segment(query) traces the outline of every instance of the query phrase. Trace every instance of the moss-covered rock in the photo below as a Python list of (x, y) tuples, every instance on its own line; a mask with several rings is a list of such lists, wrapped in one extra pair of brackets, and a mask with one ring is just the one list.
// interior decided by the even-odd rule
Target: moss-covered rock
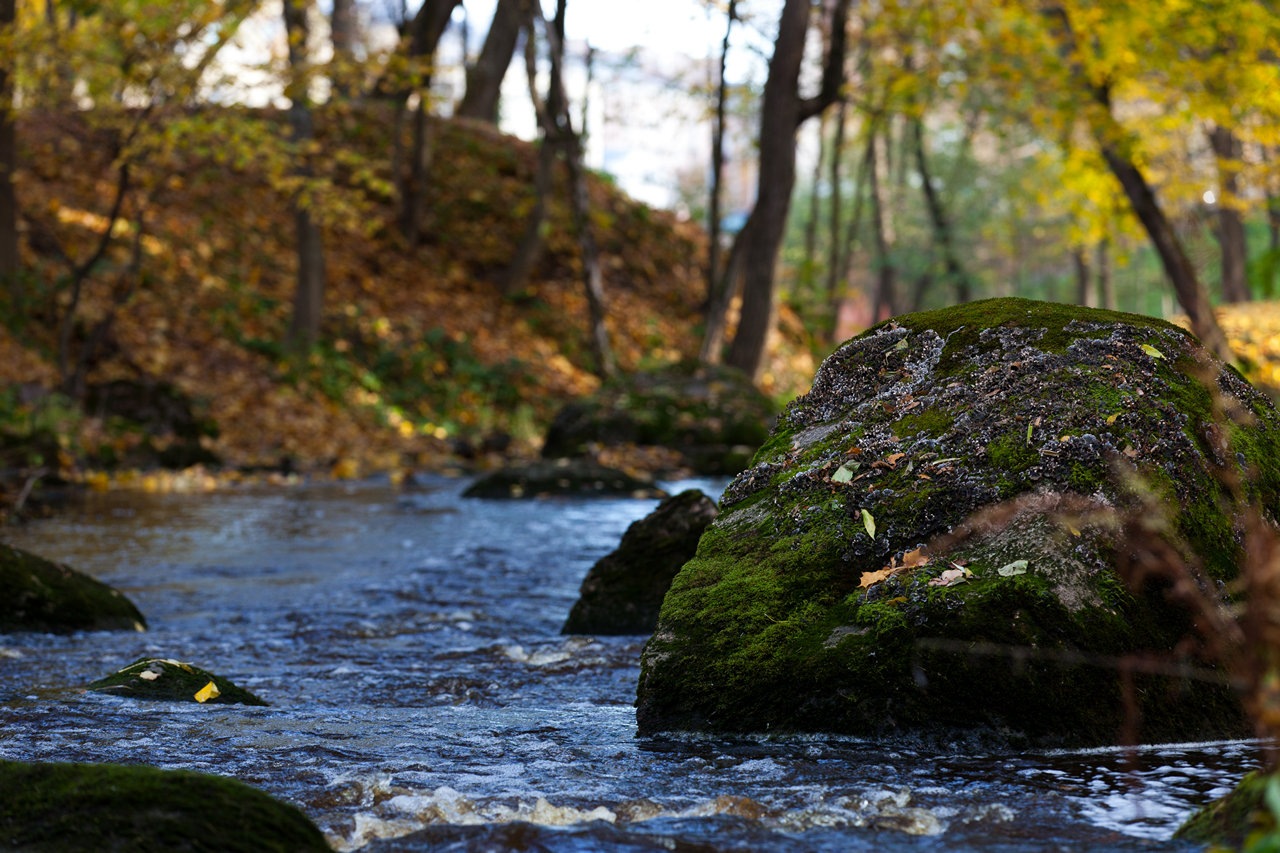
[(767, 437), (776, 412), (774, 404), (739, 371), (725, 367), (698, 369), (678, 366), (661, 371), (626, 375), (603, 385), (596, 393), (562, 408), (549, 427), (542, 453), (547, 458), (587, 456), (604, 448), (634, 445), (661, 448), (673, 453), (677, 467), (705, 474), (735, 474), (745, 468), (754, 452)]
[(0, 841), (7, 849), (48, 850), (211, 851), (329, 851), (321, 831), (298, 809), (237, 781), (188, 771), (164, 771), (152, 767), (66, 763), (31, 763), (0, 761)]
[(190, 664), (174, 660), (143, 657), (110, 675), (89, 684), (86, 689), (137, 699), (194, 702), (202, 704), (239, 704), (265, 706), (269, 703), (222, 677)]
[(483, 475), (464, 491), (462, 496), (472, 498), (540, 498), (558, 496), (595, 496), (608, 497), (627, 496), (641, 498), (666, 497), (666, 493), (648, 480), (618, 469), (607, 467), (587, 459), (555, 459), (513, 465)]
[(690, 489), (664, 500), (652, 513), (630, 525), (617, 548), (592, 566), (582, 584), (579, 598), (573, 606), (561, 633), (614, 635), (649, 634), (654, 629), (663, 598), (672, 580), (683, 564), (694, 555), (702, 533), (717, 513), (714, 502), (698, 489)]
[(60, 633), (82, 630), (146, 630), (146, 620), (132, 602), (121, 593), (108, 585), (70, 567), (0, 543), (0, 632), (30, 631)]
[[(1153, 318), (1002, 298), (900, 317), (847, 342), (823, 363), (808, 394), (791, 404), (749, 468), (732, 481), (694, 557), (675, 578), (644, 656), (636, 710), (642, 734), (668, 730), (770, 731), (799, 730), (948, 737), (963, 733), (1009, 742), (1082, 745), (1114, 742), (1123, 728), (1125, 699), (1116, 662), (1128, 654), (1151, 655), (1177, 665), (1174, 649), (1192, 630), (1189, 619), (1157, 590), (1130, 591), (1116, 570), (1117, 536), (1113, 525), (1057, 522), (1062, 509), (1132, 506), (1137, 483), (1158, 495), (1181, 545), (1202, 563), (1209, 586), (1235, 577), (1240, 546), (1217, 465), (1236, 475), (1248, 469), (1250, 495), (1270, 513), (1280, 504), (1280, 419), (1269, 401), (1229, 368), (1218, 369), (1188, 332)], [(1135, 674), (1130, 697), (1141, 714), (1143, 739), (1155, 741), (1248, 734), (1237, 697), (1220, 681)], [(917, 548), (991, 506), (993, 523), (924, 563)], [(1236, 408), (1232, 422), (1218, 424), (1207, 380)]]
[(1273, 836), (1271, 845), (1257, 849), (1275, 849), (1280, 840), (1277, 834), (1276, 814), (1280, 807), (1280, 776), (1257, 771), (1246, 775), (1231, 792), (1197, 810), (1175, 833), (1175, 838), (1198, 843), (1227, 846), (1231, 849), (1242, 849), (1267, 836)]

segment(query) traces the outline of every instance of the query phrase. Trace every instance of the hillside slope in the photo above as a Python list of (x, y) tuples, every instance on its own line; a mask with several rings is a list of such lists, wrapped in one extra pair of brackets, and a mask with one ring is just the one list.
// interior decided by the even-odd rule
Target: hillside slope
[[(10, 388), (0, 421), (29, 428), (43, 418), (75, 438), (63, 442), (62, 465), (139, 465), (174, 441), (170, 423), (139, 428), (135, 410), (162, 408), (151, 395), (190, 403), (201, 447), (229, 467), (335, 468), (345, 474), (434, 464), (455, 441), (500, 432), (533, 442), (561, 402), (593, 389), (578, 252), (562, 190), (551, 205), (545, 252), (527, 289), (505, 298), (497, 285), (523, 229), (532, 203), (536, 148), (475, 123), (439, 122), (423, 244), (408, 250), (395, 230), (390, 165), (392, 117), (373, 110), (321, 121), (322, 131), (358, 154), (337, 167), (359, 191), (359, 204), (343, 206), (326, 231), (327, 284), (323, 344), (305, 360), (287, 358), (281, 344), (288, 325), (296, 268), (292, 217), (284, 194), (271, 186), (272, 157), (255, 157), (242, 139), (228, 139), (226, 147), (158, 149), (139, 180), (148, 204), (126, 203), (125, 217), (145, 222), (136, 271), (130, 267), (133, 226), (120, 225), (105, 262), (86, 283), (68, 351), (74, 359), (115, 304), (119, 305), (87, 378), (93, 389), (115, 389), (115, 396), (91, 393), (87, 417), (44, 395), (58, 384), (59, 322), (70, 300), (63, 252), (78, 261), (88, 257), (103, 230), (115, 187), (106, 143), (73, 117), (46, 117), (20, 126), (24, 160), (17, 187), (25, 223), (24, 262), (31, 271), (22, 304), (5, 304), (0, 340), (0, 388)], [(705, 236), (696, 227), (638, 204), (599, 179), (591, 185), (593, 219), (603, 253), (610, 329), (621, 368), (634, 370), (691, 358), (698, 352), (698, 313), (704, 295)], [(791, 394), (813, 369), (808, 355), (794, 345), (783, 350), (795, 368), (772, 374), (772, 391)], [(264, 114), (257, 132), (279, 133), (278, 118)]]

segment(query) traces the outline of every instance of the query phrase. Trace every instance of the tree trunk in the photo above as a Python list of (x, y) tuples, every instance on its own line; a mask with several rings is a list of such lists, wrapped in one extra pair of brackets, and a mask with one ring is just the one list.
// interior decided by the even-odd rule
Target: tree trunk
[(1107, 237), (1098, 242), (1096, 253), (1096, 268), (1098, 299), (1101, 308), (1108, 310), (1116, 310), (1116, 303), (1110, 257), (1110, 241)]
[(737, 0), (730, 0), (727, 12), (726, 26), (721, 45), (717, 78), (715, 113), (712, 140), (712, 163), (708, 218), (709, 248), (707, 274), (707, 292), (704, 334), (699, 357), (700, 363), (707, 365), (719, 364), (721, 360), (726, 316), (730, 301), (731, 277), (722, 274), (720, 260), (721, 253), (722, 185), (725, 160), (724, 143), (728, 91), (725, 73), (733, 26), (737, 18)]
[(827, 316), (827, 338), (833, 338), (838, 321), (838, 292), (845, 248), (841, 240), (843, 195), (842, 191), (843, 163), (848, 109), (846, 100), (841, 100), (837, 108), (836, 124), (831, 151), (829, 174), (831, 193), (828, 226), (828, 253), (826, 274), (825, 301)]
[(924, 135), (924, 124), (921, 118), (912, 119), (916, 163), (935, 239), (943, 254), (946, 283), (953, 287), (957, 304), (971, 301), (972, 289), (968, 274), (961, 263), (955, 248), (951, 222), (944, 209), (927, 164)]
[(869, 137), (869, 184), (875, 252), (876, 288), (872, 306), (872, 323), (879, 322), (883, 313), (893, 316), (899, 313), (895, 281), (895, 269), (892, 257), (894, 236), (884, 189), (885, 177), (882, 173), (882, 158), (877, 150), (879, 135), (873, 130)]
[(430, 121), (430, 93), (433, 70), (434, 55), (454, 10), (462, 0), (425, 0), (410, 24), (407, 40), (409, 56), (423, 63), (419, 77), (407, 98), (413, 118), (411, 146), (407, 156), (409, 171), (401, 186), (400, 231), (411, 247), (417, 245), (425, 213), (426, 197), (426, 181), (432, 159), (432, 142)]
[(534, 205), (525, 223), (525, 228), (513, 254), (511, 263), (505, 273), (501, 288), (504, 297), (510, 297), (525, 287), (541, 255), (543, 245), (549, 195), (552, 191), (558, 140), (546, 132), (546, 113), (548, 108), (537, 89), (537, 42), (532, 10), (528, 9), (525, 21), (525, 69), (529, 95), (534, 105), (542, 135), (539, 145), (539, 153), (535, 175), (535, 194)]
[[(292, 351), (303, 352), (311, 348), (318, 339), (321, 325), (325, 279), (322, 236), (319, 227), (312, 218), (304, 188), (293, 200), (298, 268), (291, 323), (287, 335), (287, 345)], [(306, 0), (284, 0), (283, 7), (288, 38), (291, 79), (286, 95), (290, 100), (289, 116), (293, 140), (301, 158), (295, 170), (304, 180), (312, 174), (303, 149), (315, 137), (307, 89), (310, 81), (307, 43), (309, 32), (307, 17), (310, 3)]]
[(1182, 308), (1187, 314), (1193, 331), (1209, 351), (1226, 363), (1234, 362), (1234, 355), (1214, 314), (1207, 290), (1199, 279), (1172, 224), (1160, 206), (1153, 190), (1126, 149), (1127, 136), (1113, 116), (1109, 89), (1090, 80), (1081, 66), (1077, 54), (1078, 47), (1067, 12), (1061, 7), (1052, 6), (1042, 10), (1080, 92), (1092, 100), (1094, 109), (1089, 116), (1090, 129), (1110, 170), (1121, 185), (1133, 211), (1146, 230)]
[(817, 242), (821, 212), (821, 203), (819, 188), (822, 179), (827, 153), (826, 112), (819, 117), (818, 141), (818, 150), (811, 178), (809, 208), (804, 227), (804, 252), (794, 295), (801, 298), (806, 305), (811, 301), (817, 280)]
[(1072, 252), (1072, 258), (1076, 284), (1075, 304), (1084, 307), (1092, 307), (1091, 279), (1090, 270), (1084, 247), (1076, 247)]
[(355, 79), (356, 47), (359, 41), (359, 25), (355, 0), (333, 0), (330, 22), (331, 38), (335, 68), (334, 85), (337, 92), (344, 96), (350, 96), (354, 91), (353, 80)]
[(1221, 290), (1223, 302), (1234, 303), (1249, 301), (1251, 297), (1247, 280), (1247, 252), (1246, 235), (1243, 220), (1238, 208), (1239, 192), (1238, 172), (1242, 155), (1240, 142), (1228, 128), (1216, 125), (1209, 134), (1212, 147), (1216, 155), (1221, 192), (1217, 205), (1218, 215), (1217, 233), (1221, 257)]
[[(13, 178), (16, 167), (16, 135), (13, 108), (13, 51), (9, 50), (0, 59), (0, 289), (8, 292), (13, 310), (18, 310), (21, 302), (19, 279), (18, 233), (17, 202)], [(0, 0), (0, 33), (11, 33), (15, 20), (16, 0)]]
[(799, 125), (837, 100), (843, 75), (846, 24), (849, 0), (839, 0), (833, 13), (832, 34), (820, 95), (803, 101), (798, 92), (800, 70), (803, 63), (810, 11), (810, 0), (785, 0), (762, 100), (757, 200), (753, 212), (753, 239), (744, 246), (742, 262), (744, 271), (742, 309), (738, 328), (727, 361), (758, 381), (763, 369), (769, 336), (774, 327), (776, 316), (775, 266), (784, 233), (795, 181), (795, 139)]
[(455, 112), (459, 116), (497, 124), (501, 85), (515, 54), (521, 30), (527, 17), (527, 0), (498, 0), (493, 19), (478, 58), (467, 70), (465, 93)]

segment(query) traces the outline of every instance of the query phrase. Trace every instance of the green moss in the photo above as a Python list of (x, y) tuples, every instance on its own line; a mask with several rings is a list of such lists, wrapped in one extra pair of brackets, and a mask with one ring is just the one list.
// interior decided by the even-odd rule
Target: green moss
[(893, 426), (893, 433), (900, 438), (905, 438), (923, 435), (931, 437), (941, 436), (953, 426), (955, 419), (951, 413), (940, 410), (927, 410), (919, 414), (911, 414), (903, 416)]
[(0, 543), (0, 632), (26, 631), (65, 632), (80, 630), (145, 630), (145, 619), (132, 602), (117, 590), (79, 571)]
[(59, 763), (23, 763), (0, 760), (0, 835), (7, 847), (26, 850), (127, 850), (145, 853), (168, 851), (328, 851), (323, 835), (301, 811), (235, 780), (185, 771), (163, 771), (152, 767)]
[[(1230, 793), (1196, 811), (1175, 833), (1174, 838), (1192, 842), (1215, 845), (1226, 845), (1233, 849), (1258, 849), (1275, 850), (1278, 842), (1276, 816), (1268, 806), (1268, 788), (1280, 785), (1280, 778), (1256, 771), (1246, 775)], [(1261, 844), (1265, 838), (1270, 843)]]
[(1025, 433), (1008, 433), (993, 440), (986, 445), (986, 454), (989, 461), (1000, 473), (1019, 473), (1038, 463), (1040, 459), (1037, 450), (1028, 443)]
[(177, 661), (143, 657), (111, 675), (88, 684), (87, 689), (132, 698), (165, 701), (179, 701), (206, 704), (240, 704), (266, 706), (266, 702), (250, 692), (237, 686), (229, 680), (187, 663)]

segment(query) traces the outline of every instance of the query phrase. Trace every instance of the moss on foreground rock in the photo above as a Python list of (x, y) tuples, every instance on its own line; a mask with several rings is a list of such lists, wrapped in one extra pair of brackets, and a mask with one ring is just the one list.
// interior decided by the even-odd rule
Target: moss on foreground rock
[[(1280, 419), (1269, 401), (1228, 368), (1209, 380), (1251, 417), (1219, 426), (1202, 375), (1208, 356), (1185, 330), (1151, 318), (1004, 298), (897, 318), (845, 343), (821, 366), (810, 393), (790, 405), (750, 468), (732, 482), (694, 557), (676, 577), (643, 658), (636, 712), (642, 735), (671, 730), (839, 732), (870, 736), (896, 733), (947, 740), (967, 733), (1000, 743), (1086, 745), (1116, 742), (1125, 722), (1118, 658), (1146, 653), (1177, 665), (1172, 649), (1192, 630), (1188, 618), (1158, 591), (1131, 593), (1115, 570), (1117, 537), (1104, 523), (1069, 532), (1055, 513), (1079, 504), (1127, 506), (1135, 470), (1171, 511), (1178, 536), (1201, 561), (1211, 583), (1235, 577), (1240, 550), (1215, 465), (1253, 469), (1252, 497), (1268, 510), (1280, 505)], [(1248, 735), (1238, 698), (1211, 674), (1207, 680), (1135, 674), (1133, 693), (1146, 741)], [(1010, 507), (1001, 523), (912, 569), (912, 551), (983, 509)], [(965, 582), (942, 585), (951, 560), (968, 564)], [(907, 567), (873, 584), (874, 573), (907, 563)]]
[(582, 584), (580, 594), (563, 626), (562, 633), (612, 635), (649, 634), (654, 630), (663, 598), (672, 580), (681, 567), (695, 552), (700, 536), (717, 512), (714, 502), (698, 489), (690, 489), (664, 500), (653, 512), (629, 526), (616, 550), (604, 556), (592, 566)]
[(1275, 809), (1280, 809), (1280, 776), (1257, 771), (1246, 775), (1231, 792), (1199, 809), (1176, 831), (1175, 838), (1187, 841), (1237, 849), (1248, 848), (1266, 839), (1266, 846), (1252, 849), (1276, 850), (1280, 845), (1280, 835), (1277, 830)]
[(0, 847), (27, 850), (229, 851), (329, 851), (321, 832), (301, 811), (242, 783), (221, 777), (185, 771), (163, 771), (152, 767), (63, 763), (29, 763), (0, 761)]
[(227, 679), (190, 664), (174, 660), (143, 657), (110, 675), (88, 684), (88, 690), (137, 699), (164, 701), (179, 701), (203, 704), (240, 704), (262, 706), (269, 704), (249, 691), (239, 687)]
[(30, 631), (64, 633), (80, 630), (146, 630), (145, 618), (128, 598), (108, 585), (72, 568), (7, 545), (0, 544), (0, 632)]

